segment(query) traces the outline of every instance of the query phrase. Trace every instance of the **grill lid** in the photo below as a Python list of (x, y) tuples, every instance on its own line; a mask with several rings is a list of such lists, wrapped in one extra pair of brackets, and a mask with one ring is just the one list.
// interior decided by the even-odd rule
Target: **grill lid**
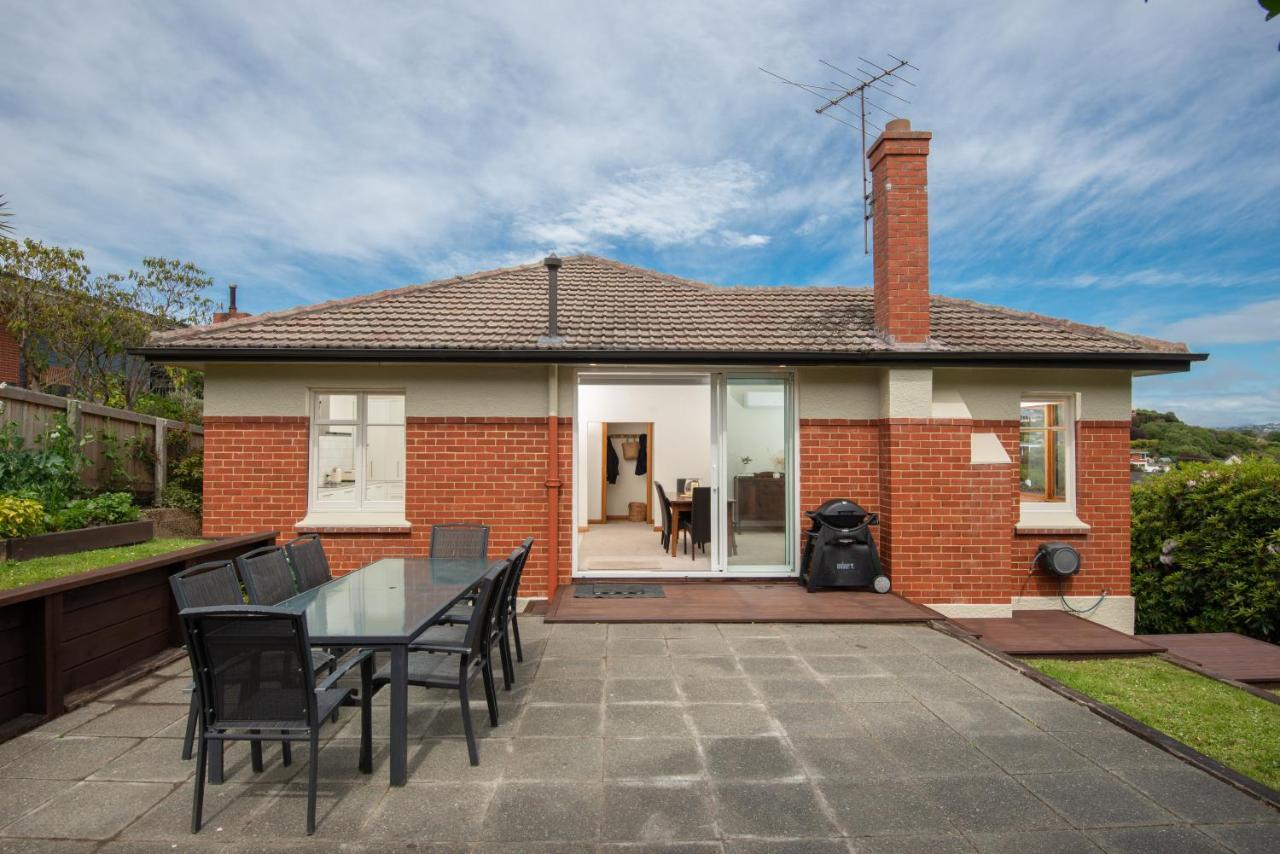
[(806, 514), (814, 521), (824, 525), (839, 528), (854, 528), (863, 525), (871, 514), (855, 502), (849, 499), (839, 498), (826, 501), (816, 509)]

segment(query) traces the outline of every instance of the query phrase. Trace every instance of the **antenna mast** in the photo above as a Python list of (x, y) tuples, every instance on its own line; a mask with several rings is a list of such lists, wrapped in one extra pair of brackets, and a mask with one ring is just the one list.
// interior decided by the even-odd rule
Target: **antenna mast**
[[(867, 108), (871, 107), (895, 118), (901, 117), (867, 97), (868, 90), (910, 104), (909, 100), (890, 90), (898, 82), (914, 87), (914, 83), (902, 75), (904, 69), (920, 70), (906, 59), (889, 54), (891, 64), (884, 66), (859, 56), (859, 62), (875, 70), (869, 70), (861, 65), (855, 66), (857, 73), (848, 72), (825, 60), (818, 60), (825, 66), (857, 82), (853, 87), (833, 81), (830, 85), (799, 83), (761, 67), (761, 71), (820, 98), (825, 103), (814, 109), (816, 113), (845, 125), (858, 131), (862, 182), (864, 254), (870, 254), (869, 224), (873, 202), (868, 184), (866, 156), (868, 126), (882, 132), (882, 127), (867, 118)], [(858, 119), (857, 125), (833, 114), (836, 109)], [(856, 112), (844, 103), (856, 96), (859, 106)]]

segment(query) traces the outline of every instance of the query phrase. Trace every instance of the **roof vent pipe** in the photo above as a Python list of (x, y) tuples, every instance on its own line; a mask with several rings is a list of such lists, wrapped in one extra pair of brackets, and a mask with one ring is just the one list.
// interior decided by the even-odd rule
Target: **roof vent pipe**
[(234, 316), (237, 312), (236, 296), (238, 287), (234, 282), (229, 285), (229, 300), (228, 313)]
[(539, 338), (539, 343), (559, 343), (563, 340), (560, 335), (558, 327), (558, 272), (563, 263), (560, 258), (553, 254), (547, 257), (544, 261), (548, 276), (547, 303), (547, 333)]

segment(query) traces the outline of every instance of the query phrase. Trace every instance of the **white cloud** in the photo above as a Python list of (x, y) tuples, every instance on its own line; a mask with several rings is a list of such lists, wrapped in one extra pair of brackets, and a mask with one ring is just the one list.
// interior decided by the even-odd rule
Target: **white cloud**
[(1181, 340), (1210, 343), (1241, 344), (1280, 341), (1280, 298), (1247, 304), (1229, 311), (1188, 318), (1174, 323), (1167, 327), (1165, 335)]
[(741, 161), (727, 160), (710, 166), (698, 167), (661, 166), (630, 170), (596, 191), (572, 209), (545, 222), (539, 214), (524, 214), (522, 230), (535, 243), (550, 244), (558, 249), (574, 250), (619, 240), (634, 240), (660, 247), (698, 242), (717, 236), (729, 246), (757, 246), (769, 242), (767, 237), (755, 234), (744, 236), (724, 227), (731, 216), (750, 206), (763, 176)]

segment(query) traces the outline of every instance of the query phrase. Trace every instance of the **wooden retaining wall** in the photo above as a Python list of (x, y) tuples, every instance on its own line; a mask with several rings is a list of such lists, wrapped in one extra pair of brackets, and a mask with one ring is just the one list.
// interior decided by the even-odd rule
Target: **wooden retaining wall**
[(67, 694), (118, 674), (156, 654), (182, 642), (168, 577), (196, 563), (234, 557), (257, 547), (274, 544), (278, 534), (274, 530), (216, 540), (187, 549), (7, 591), (0, 591), (0, 725), (25, 715), (49, 718), (65, 712)]

